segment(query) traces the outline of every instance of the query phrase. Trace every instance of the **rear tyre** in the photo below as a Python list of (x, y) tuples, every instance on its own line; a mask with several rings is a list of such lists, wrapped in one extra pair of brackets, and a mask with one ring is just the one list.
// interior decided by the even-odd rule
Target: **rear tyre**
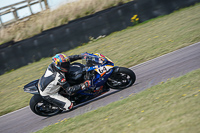
[(115, 89), (123, 89), (127, 88), (131, 86), (135, 83), (136, 79), (136, 77), (135, 73), (131, 70), (127, 68), (121, 67), (118, 68), (120, 69), (116, 72), (113, 72), (109, 79), (108, 78), (107, 84), (110, 88)]
[(42, 116), (52, 116), (60, 113), (63, 111), (60, 108), (50, 103), (49, 103), (43, 99), (40, 95), (34, 95), (31, 99), (29, 104), (32, 111), (36, 114)]

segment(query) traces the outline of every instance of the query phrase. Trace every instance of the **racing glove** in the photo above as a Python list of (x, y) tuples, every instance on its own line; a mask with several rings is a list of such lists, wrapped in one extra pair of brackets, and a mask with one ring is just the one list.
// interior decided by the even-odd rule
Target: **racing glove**
[(85, 82), (81, 84), (81, 90), (85, 90), (87, 88), (91, 86), (91, 81), (90, 80), (86, 80)]

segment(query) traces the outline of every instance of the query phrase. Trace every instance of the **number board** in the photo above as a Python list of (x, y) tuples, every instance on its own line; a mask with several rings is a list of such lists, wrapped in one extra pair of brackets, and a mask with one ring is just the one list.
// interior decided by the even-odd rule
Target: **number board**
[(114, 67), (110, 65), (105, 65), (107, 66), (102, 66), (96, 69), (95, 70), (100, 74), (102, 74), (108, 71), (112, 68)]

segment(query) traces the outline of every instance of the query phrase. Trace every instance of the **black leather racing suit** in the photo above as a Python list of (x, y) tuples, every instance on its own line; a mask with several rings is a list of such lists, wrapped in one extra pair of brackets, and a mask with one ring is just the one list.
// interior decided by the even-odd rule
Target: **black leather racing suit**
[[(46, 71), (42, 77), (40, 79), (38, 85), (39, 90), (40, 94), (44, 99), (53, 104), (65, 110), (72, 108), (73, 104), (72, 105), (71, 101), (59, 94), (58, 93), (60, 89), (60, 87), (64, 87), (66, 91), (70, 94), (74, 93), (77, 91), (81, 89), (81, 83), (80, 85), (70, 86), (69, 85), (66, 80), (65, 73), (64, 73), (60, 71), (51, 63), (48, 67)], [(69, 56), (70, 62), (72, 62), (81, 59), (81, 55), (72, 55), (74, 56)]]

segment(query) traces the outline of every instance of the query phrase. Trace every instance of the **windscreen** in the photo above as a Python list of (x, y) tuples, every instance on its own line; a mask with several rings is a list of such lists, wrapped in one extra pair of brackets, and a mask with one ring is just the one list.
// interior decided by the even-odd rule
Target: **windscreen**
[(82, 59), (82, 63), (86, 66), (91, 67), (96, 65), (100, 65), (104, 64), (104, 60), (106, 60), (102, 58), (94, 55), (85, 55)]

